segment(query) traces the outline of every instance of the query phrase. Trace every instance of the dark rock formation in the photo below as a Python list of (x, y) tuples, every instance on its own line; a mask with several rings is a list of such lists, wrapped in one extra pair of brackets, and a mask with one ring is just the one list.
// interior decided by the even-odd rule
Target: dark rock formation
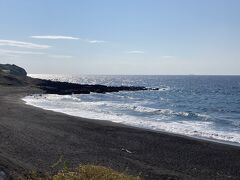
[(24, 86), (32, 83), (29, 82), (30, 78), (26, 76), (12, 75), (14, 74), (9, 73), (9, 71), (4, 69), (3, 71), (0, 67), (0, 85), (9, 86)]
[(2, 74), (8, 74), (18, 76), (26, 76), (27, 74), (27, 73), (24, 69), (13, 64), (14, 65), (8, 64), (0, 64), (0, 70)]
[(62, 82), (46, 80), (32, 78), (25, 75), (27, 74), (24, 69), (14, 65), (5, 64), (5, 65), (0, 64), (0, 85), (17, 86), (33, 86), (42, 89), (45, 93), (52, 94), (66, 95), (69, 94), (88, 94), (92, 92), (97, 93), (117, 92), (122, 91), (130, 91), (151, 90), (159, 90), (156, 88), (152, 89), (152, 88), (141, 87), (135, 86), (114, 86), (96, 85), (78, 84), (74, 83)]
[(67, 95), (68, 94), (88, 94), (92, 92), (97, 93), (117, 92), (122, 91), (131, 91), (150, 90), (158, 90), (144, 87), (132, 86), (113, 86), (97, 85), (77, 84), (73, 83), (61, 82), (46, 80), (42, 80), (37, 83), (40, 89), (44, 90), (46, 93), (51, 94)]

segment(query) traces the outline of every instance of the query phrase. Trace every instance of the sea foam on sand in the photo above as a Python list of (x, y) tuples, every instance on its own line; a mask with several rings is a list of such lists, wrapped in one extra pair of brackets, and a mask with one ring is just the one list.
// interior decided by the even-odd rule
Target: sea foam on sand
[[(166, 120), (167, 115), (193, 116), (187, 112), (175, 112), (171, 110), (167, 109), (163, 109), (157, 110), (153, 108), (149, 108), (138, 105), (120, 104), (107, 101), (82, 101), (81, 97), (90, 95), (81, 95), (77, 96), (73, 95), (31, 95), (33, 96), (28, 96), (22, 99), (28, 104), (48, 110), (64, 113), (69, 115), (93, 119), (100, 120), (108, 120), (114, 122), (141, 128), (159, 131), (163, 131), (178, 134), (194, 137), (220, 141), (225, 142), (240, 143), (240, 133), (234, 132), (215, 130), (213, 122), (205, 121), (195, 121), (183, 120), (174, 122)], [(128, 109), (143, 113), (159, 113), (164, 118), (154, 119), (149, 116), (149, 118), (132, 115), (124, 112), (123, 109), (125, 110)], [(200, 114), (194, 114), (194, 116), (205, 116)], [(120, 109), (120, 111), (114, 111), (114, 109)]]

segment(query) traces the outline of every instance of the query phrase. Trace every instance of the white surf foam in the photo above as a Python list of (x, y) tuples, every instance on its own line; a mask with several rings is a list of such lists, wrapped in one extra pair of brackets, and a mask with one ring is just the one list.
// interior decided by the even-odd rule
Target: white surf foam
[[(179, 115), (187, 117), (191, 115), (187, 112), (175, 112), (171, 110), (167, 109), (158, 109), (141, 106), (137, 104), (119, 104), (111, 102), (101, 101), (91, 101), (87, 102), (80, 99), (87, 95), (76, 96), (74, 95), (34, 95), (32, 96), (28, 96), (22, 99), (28, 104), (48, 110), (65, 113), (70, 115), (100, 120), (108, 120), (114, 122), (121, 123), (132, 126), (148, 129), (173, 133), (190, 136), (222, 141), (240, 143), (240, 135), (238, 132), (230, 131), (216, 130), (214, 122), (204, 121), (199, 121), (183, 120), (174, 122), (169, 120), (164, 117), (170, 115)], [(134, 116), (126, 114), (120, 111), (113, 112), (112, 110), (113, 107), (117, 109), (131, 109), (138, 112), (157, 113), (164, 115), (163, 118), (154, 119)], [(196, 116), (204, 116), (206, 115), (196, 114)], [(104, 106), (105, 108), (101, 108)]]

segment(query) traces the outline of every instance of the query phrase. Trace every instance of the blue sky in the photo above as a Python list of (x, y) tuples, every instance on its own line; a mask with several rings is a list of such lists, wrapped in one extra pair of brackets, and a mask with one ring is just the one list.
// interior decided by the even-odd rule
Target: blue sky
[(31, 73), (89, 74), (240, 74), (240, 0), (138, 0), (68, 0), (43, 0), (39, 1), (27, 0), (0, 0), (0, 63), (13, 63), (24, 67)]

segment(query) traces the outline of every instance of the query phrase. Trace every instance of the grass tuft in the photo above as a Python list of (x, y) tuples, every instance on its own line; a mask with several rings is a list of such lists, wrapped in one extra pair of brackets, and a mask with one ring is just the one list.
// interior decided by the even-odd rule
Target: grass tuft
[(133, 176), (118, 172), (110, 168), (105, 167), (101, 166), (89, 165), (83, 165), (76, 168), (77, 169), (71, 171), (71, 170), (66, 169), (57, 173), (56, 175), (52, 175), (42, 174), (34, 172), (24, 177), (26, 178), (23, 179), (30, 180), (140, 180), (142, 179), (138, 176)]

